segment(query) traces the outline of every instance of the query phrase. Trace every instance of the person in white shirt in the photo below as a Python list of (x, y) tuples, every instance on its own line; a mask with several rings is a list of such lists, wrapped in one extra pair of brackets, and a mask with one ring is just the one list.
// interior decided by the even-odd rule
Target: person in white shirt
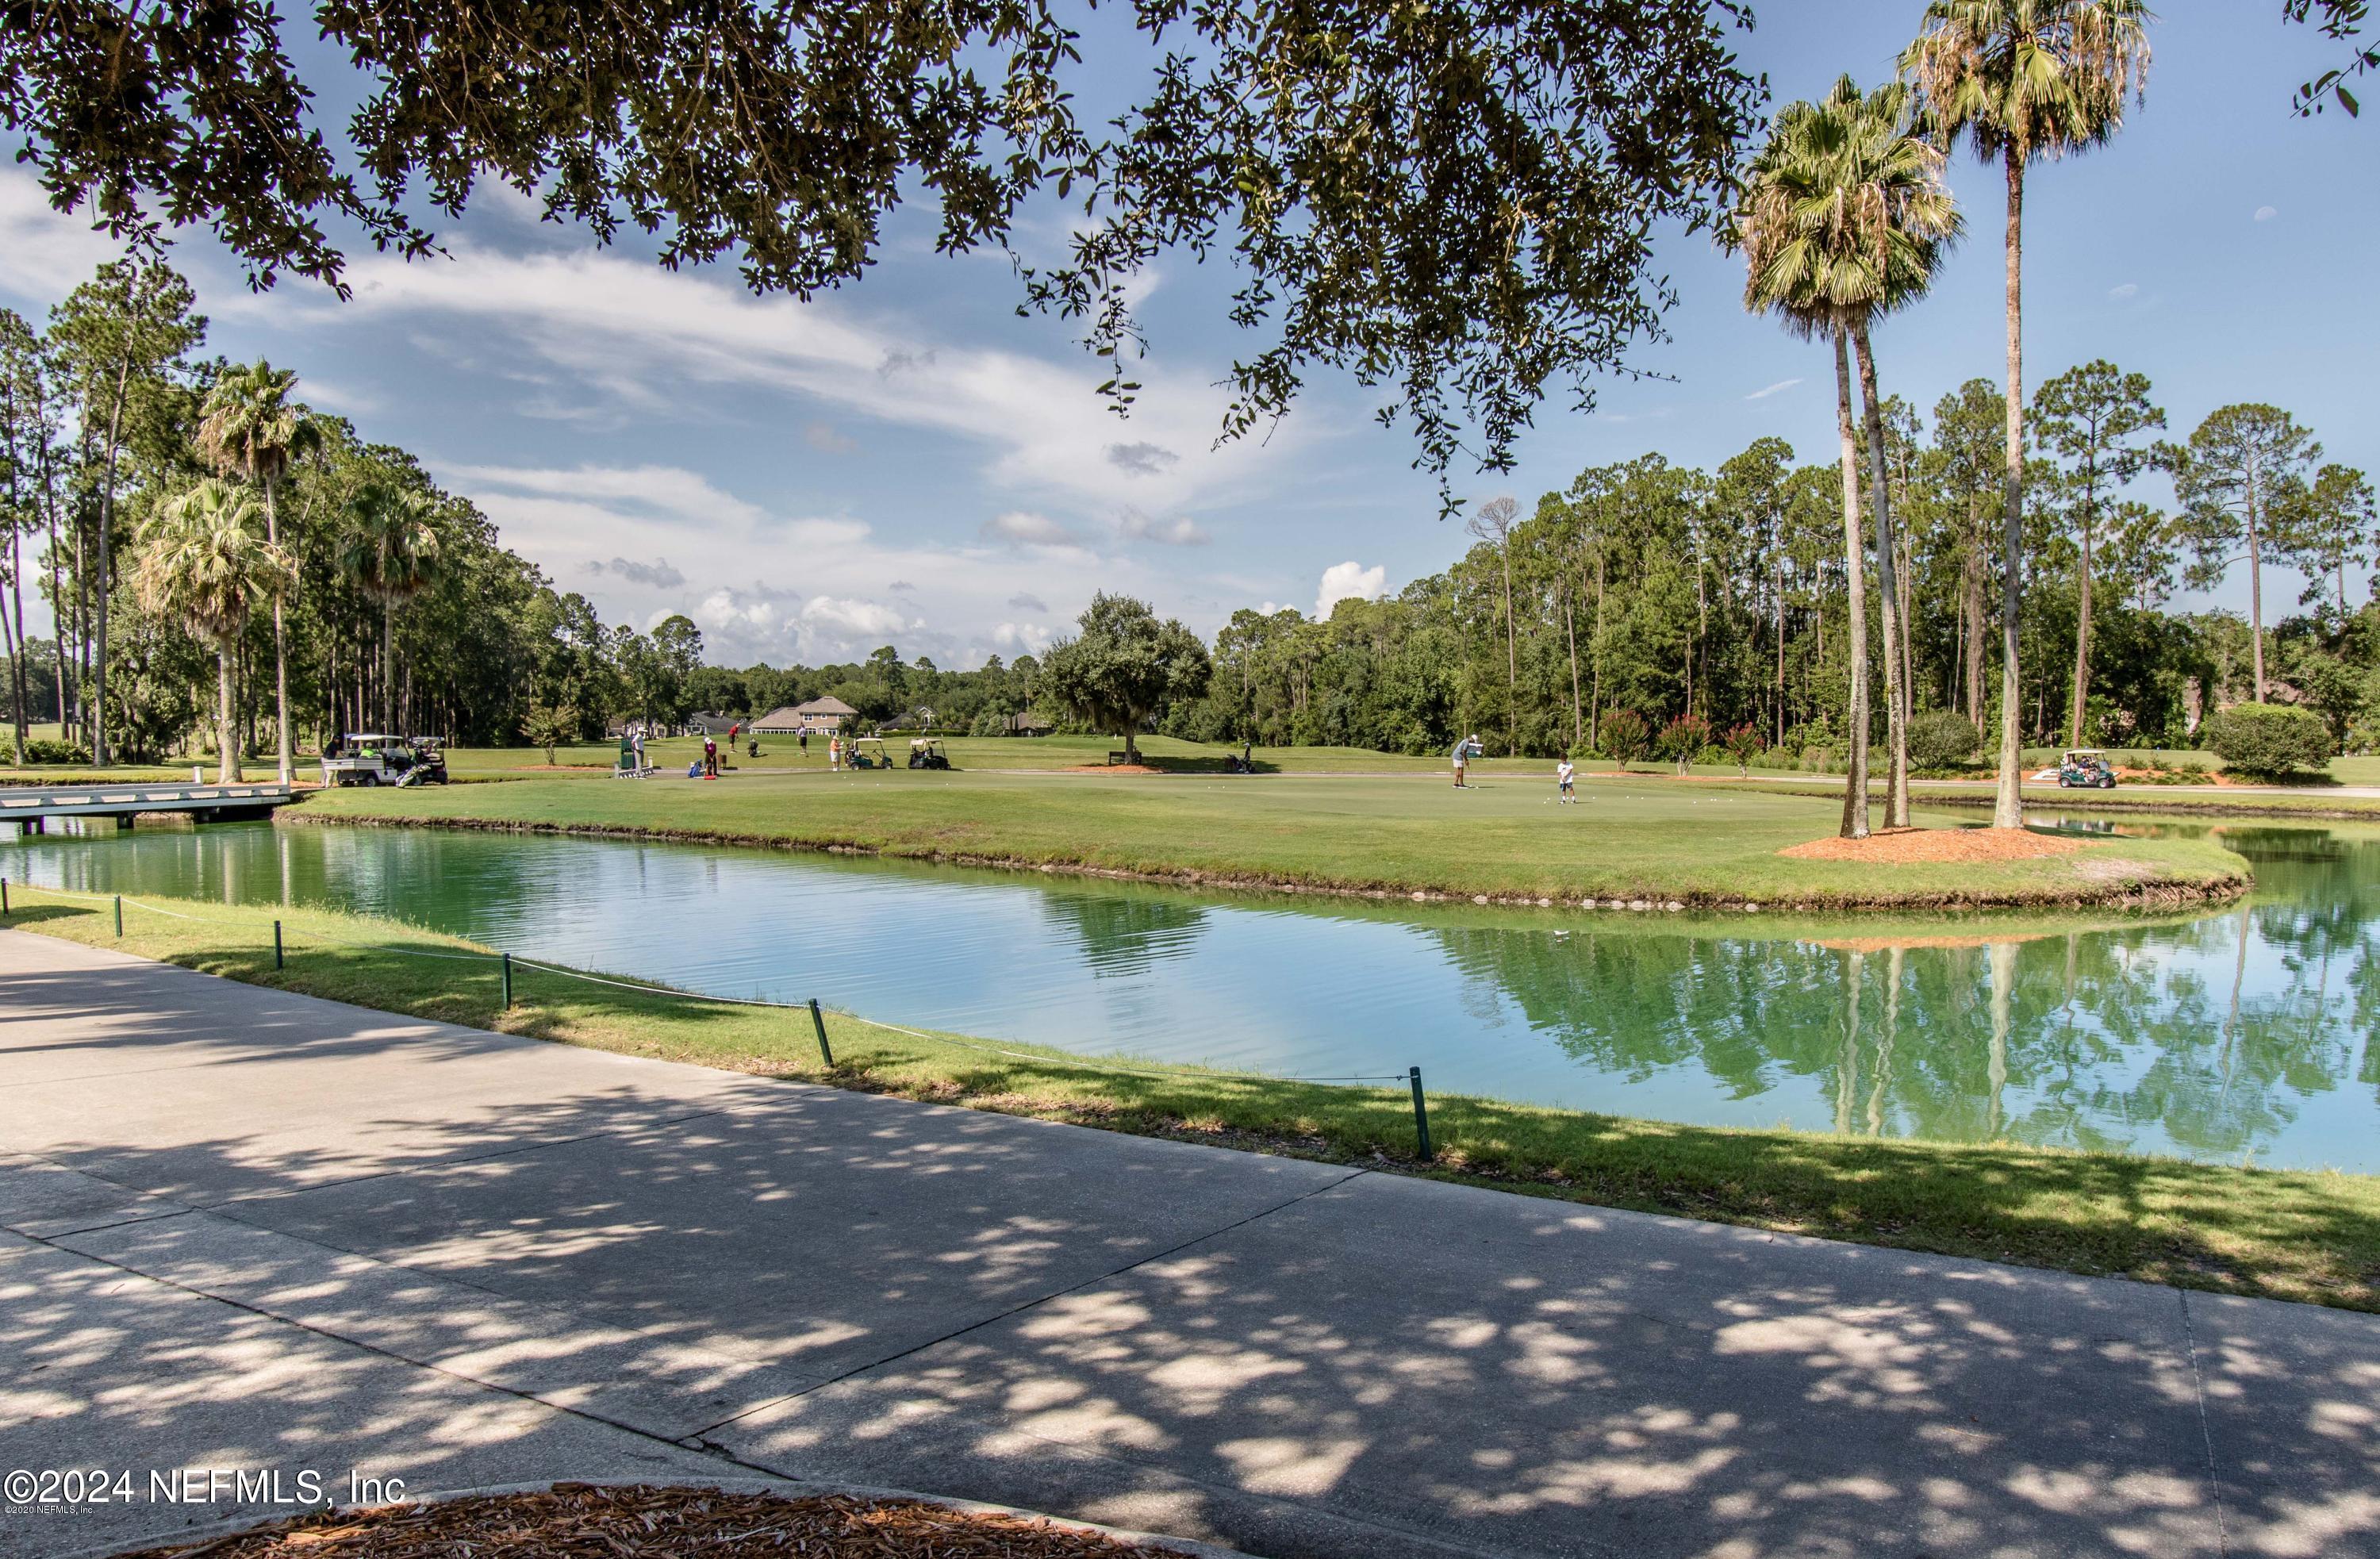
[(1575, 804), (1575, 767), (1568, 754), (1564, 754), (1558, 763), (1559, 799), (1561, 804)]

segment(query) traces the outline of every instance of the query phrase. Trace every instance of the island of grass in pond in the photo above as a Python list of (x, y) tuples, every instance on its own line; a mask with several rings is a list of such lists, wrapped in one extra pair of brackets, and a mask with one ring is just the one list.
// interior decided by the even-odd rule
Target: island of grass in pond
[(1834, 833), (1838, 809), (1825, 800), (1656, 781), (1597, 783), (1577, 807), (1556, 806), (1551, 780), (1505, 776), (1465, 789), (1396, 777), (1154, 778), (897, 771), (735, 776), (714, 782), (672, 777), (599, 783), (565, 778), (427, 789), (337, 791), (309, 799), (295, 820), (402, 822), (727, 841), (1134, 875), (1193, 883), (1572, 902), (1585, 900), (1714, 906), (1890, 907), (2192, 902), (2231, 895), (2248, 882), (2243, 860), (2205, 838), (2104, 838), (2065, 854), (1955, 860), (1796, 859), (1781, 852)]

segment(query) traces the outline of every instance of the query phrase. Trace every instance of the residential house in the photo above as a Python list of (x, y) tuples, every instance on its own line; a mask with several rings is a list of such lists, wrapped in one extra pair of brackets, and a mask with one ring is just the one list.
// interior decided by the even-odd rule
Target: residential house
[(840, 700), (828, 696), (796, 705), (781, 707), (757, 719), (751, 727), (756, 735), (796, 736), (803, 734), (822, 735), (839, 731), (858, 714), (856, 711)]

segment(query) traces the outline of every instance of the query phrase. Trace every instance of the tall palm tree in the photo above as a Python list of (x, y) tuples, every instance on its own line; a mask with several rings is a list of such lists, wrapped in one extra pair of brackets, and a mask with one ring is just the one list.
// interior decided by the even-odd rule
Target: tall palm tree
[(436, 506), (431, 495), (417, 489), (373, 482), (361, 489), (346, 506), (346, 522), (335, 557), (339, 572), (366, 595), (382, 604), (383, 615), (383, 730), (395, 732), (395, 650), (394, 627), (397, 607), (419, 595), (436, 580), (441, 547), (431, 518)]
[(238, 752), (233, 738), (233, 647), (261, 597), (278, 600), (295, 585), (296, 566), (291, 555), (257, 531), (258, 510), (254, 499), (216, 479), (206, 479), (166, 503), (140, 528), (132, 581), (137, 597), (146, 611), (180, 621), (190, 632), (214, 644), (218, 660), (217, 732), (220, 782), (236, 783), (240, 777)]
[[(198, 436), (199, 448), (220, 473), (239, 476), (261, 487), (267, 542), (278, 547), (277, 490), (292, 457), (320, 437), (307, 408), (287, 398), (297, 378), (295, 371), (276, 371), (261, 358), (254, 365), (228, 368), (204, 399)], [(278, 594), (273, 599), (273, 617), (278, 778), (286, 785), (294, 778), (293, 742), (287, 693), (287, 658), (284, 603)]]
[(1851, 603), (1852, 784), (1846, 796), (1845, 832), (1854, 837), (1866, 832), (1867, 672), (1864, 543), (1860, 535), (1858, 440), (1853, 429), (1851, 357), (1858, 358), (1875, 512), (1890, 746), (1888, 825), (1907, 823), (1907, 690), (1900, 650), (1906, 634), (1893, 560), (1898, 556), (1871, 332), (1873, 320), (1922, 296), (1961, 222), (1940, 177), (1942, 155), (1910, 135), (1911, 95), (1896, 84), (1864, 95), (1847, 76), (1821, 102), (1794, 104), (1780, 114), (1769, 141), (1754, 162), (1732, 238), (1747, 254), (1746, 307), (1775, 313), (1801, 335), (1830, 335), (1837, 347), (1838, 404)]
[(2007, 366), (2002, 627), (2002, 711), (1995, 828), (2022, 827), (2019, 647), (2023, 510), (2023, 415), (2022, 328), (2022, 201), (2026, 169), (2034, 159), (2079, 153), (2109, 140), (2121, 126), (2126, 99), (2142, 95), (2150, 57), (2147, 26), (2155, 18), (2141, 0), (1929, 0), (1918, 37), (1902, 55), (1901, 71), (1920, 93), (1926, 128), (1944, 147), (1964, 139), (1982, 160), (2002, 163), (2007, 189), (2005, 255)]

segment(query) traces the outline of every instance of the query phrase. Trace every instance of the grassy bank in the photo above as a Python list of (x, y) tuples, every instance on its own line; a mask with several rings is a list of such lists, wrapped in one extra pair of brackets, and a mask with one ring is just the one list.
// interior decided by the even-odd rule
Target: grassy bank
[(354, 789), (317, 795), (285, 815), (299, 821), (385, 822), (652, 836), (855, 850), (904, 858), (1106, 872), (1207, 884), (1448, 895), (1504, 900), (1641, 900), (1697, 906), (1900, 907), (2171, 901), (2233, 893), (2248, 875), (2242, 860), (2211, 841), (2101, 839), (2067, 857), (1972, 863), (1871, 864), (1780, 858), (1779, 850), (1834, 833), (1836, 807), (1819, 799), (1650, 780), (1597, 782), (1576, 808), (1555, 807), (1549, 782), (1499, 779), (1467, 791), (1390, 777), (1186, 779), (901, 771), (887, 774), (735, 775), (711, 784), (668, 776), (642, 782), (549, 779), (437, 789)]
[(1134, 1132), (1421, 1174), (1563, 1199), (1913, 1249), (2380, 1311), (2380, 1177), (2255, 1170), (2005, 1146), (1961, 1146), (1693, 1127), (1441, 1095), (1430, 1101), (1438, 1164), (1417, 1163), (1409, 1097), (1402, 1090), (1327, 1087), (1175, 1067), (1152, 1076), (1082, 1070), (1054, 1050), (896, 1031), (831, 1014), (834, 1068), (822, 1064), (806, 1013), (713, 1005), (588, 983), (516, 966), (516, 1007), (502, 1010), (496, 965), (416, 956), (468, 950), (472, 944), (397, 925), (307, 910), (284, 910), (289, 963), (274, 969), (271, 912), (157, 900), (159, 910), (128, 905), (120, 944), (108, 907), (19, 890), (10, 926), (156, 957), (231, 978), (416, 1016), (605, 1049)]

